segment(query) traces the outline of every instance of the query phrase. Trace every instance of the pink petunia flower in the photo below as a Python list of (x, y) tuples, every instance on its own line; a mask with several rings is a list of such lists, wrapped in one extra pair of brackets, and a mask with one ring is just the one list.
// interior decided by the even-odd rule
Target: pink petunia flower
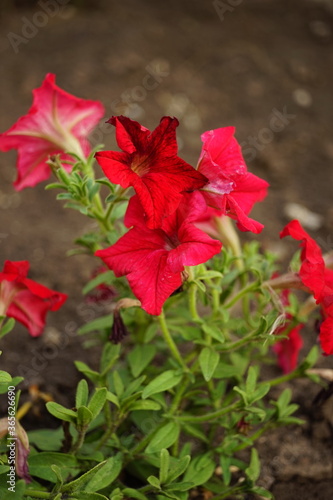
[(222, 211), (222, 213), (236, 220), (238, 228), (243, 231), (261, 232), (263, 225), (247, 216), (255, 203), (264, 199), (267, 193), (268, 183), (256, 176), (248, 172), (240, 147), (234, 136), (235, 127), (226, 127), (205, 132), (202, 136), (203, 145), (198, 165), (198, 171), (208, 178), (209, 182), (202, 188), (207, 204)]
[[(100, 102), (78, 98), (64, 91), (55, 84), (55, 74), (47, 74), (41, 86), (33, 91), (33, 104), (26, 115), (22, 117), (8, 130), (0, 135), (0, 151), (6, 151), (17, 148), (18, 154), (17, 168), (18, 172), (17, 178), (14, 184), (16, 190), (34, 186), (38, 183), (47, 179), (50, 175), (51, 171), (46, 162), (51, 154), (61, 154), (61, 160), (74, 160), (64, 153), (74, 153), (83, 159), (89, 154), (90, 148), (87, 137), (104, 114), (104, 108)], [(65, 166), (69, 170), (72, 166)]]
[(167, 298), (182, 285), (182, 274), (185, 266), (193, 266), (207, 261), (221, 251), (221, 242), (212, 239), (193, 224), (199, 213), (205, 210), (205, 203), (200, 193), (196, 192), (185, 196), (177, 211), (163, 221), (162, 227), (158, 229), (151, 229), (146, 226), (145, 215), (136, 196), (131, 199), (125, 218), (125, 224), (129, 227), (134, 226), (113, 245), (106, 249), (97, 251), (96, 255), (100, 257), (109, 268), (113, 270), (116, 276), (126, 276), (134, 294), (141, 302), (142, 308), (150, 314), (159, 315)]
[(111, 182), (119, 184), (125, 189), (132, 185), (145, 212), (148, 228), (153, 229), (160, 227), (164, 218), (174, 213), (181, 201), (184, 193), (193, 191), (204, 186), (207, 181), (206, 177), (196, 170), (177, 155), (176, 128), (180, 122), (175, 118), (163, 117), (154, 131), (150, 131), (138, 123), (124, 116), (111, 117), (108, 122), (116, 127), (116, 139), (123, 152), (109, 151), (104, 151), (96, 153), (96, 159)]
[(0, 316), (4, 316), (11, 317), (20, 322), (29, 330), (31, 336), (36, 337), (42, 334), (45, 324), (47, 311), (56, 311), (63, 305), (67, 298), (66, 294), (54, 291), (32, 280), (27, 278), (29, 267), (29, 261), (16, 261), (12, 262), (7, 260), (4, 265), (3, 271), (0, 274)]
[(320, 303), (325, 320), (321, 323), (320, 329), (319, 338), (322, 349), (328, 355), (333, 354), (333, 271), (326, 268), (320, 247), (317, 244), (306, 232), (297, 220), (293, 220), (287, 224), (280, 234), (281, 238), (289, 235), (296, 240), (301, 241), (301, 266), (298, 274), (300, 279), (303, 284), (313, 295), (318, 305)]

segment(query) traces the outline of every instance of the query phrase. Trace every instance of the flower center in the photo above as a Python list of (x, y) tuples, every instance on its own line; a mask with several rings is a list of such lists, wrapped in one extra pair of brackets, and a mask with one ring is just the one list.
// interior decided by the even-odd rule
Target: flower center
[(131, 165), (131, 169), (140, 177), (142, 177), (149, 172), (150, 167), (148, 159), (148, 155), (135, 155), (133, 158)]

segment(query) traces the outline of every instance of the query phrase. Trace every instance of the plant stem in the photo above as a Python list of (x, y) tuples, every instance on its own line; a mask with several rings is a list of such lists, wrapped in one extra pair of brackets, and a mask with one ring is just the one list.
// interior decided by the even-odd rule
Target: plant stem
[(288, 381), (292, 380), (301, 376), (301, 375), (298, 370), (296, 370), (292, 372), (282, 376), (275, 378), (271, 380), (266, 381), (263, 383), (268, 383), (272, 386), (280, 385), (281, 384)]
[(188, 292), (189, 296), (189, 308), (192, 319), (197, 322), (201, 322), (201, 319), (197, 311), (197, 304), (196, 306), (197, 298), (197, 292), (198, 288), (196, 284), (197, 283), (191, 282), (190, 285)]
[(257, 282), (253, 282), (255, 283), (252, 283), (246, 287), (240, 290), (230, 301), (225, 304), (224, 305), (225, 308), (229, 308), (234, 305), (237, 301), (249, 292), (259, 287)]
[(26, 497), (28, 496), (33, 498), (44, 499), (50, 499), (51, 497), (51, 493), (43, 492), (44, 491), (32, 490), (29, 489), (25, 491), (24, 496)]
[(70, 451), (71, 454), (75, 454), (82, 446), (84, 442), (84, 439), (88, 428), (87, 426), (82, 429), (78, 431), (78, 437), (76, 441), (73, 445)]
[(185, 372), (189, 371), (188, 367), (186, 366), (178, 349), (173, 339), (167, 326), (165, 318), (164, 312), (162, 309), (162, 312), (158, 317), (159, 322), (163, 337), (167, 344), (169, 348), (171, 353), (176, 361), (181, 365)]
[(204, 423), (208, 421), (215, 420), (215, 419), (225, 415), (226, 414), (239, 408), (240, 406), (240, 402), (239, 400), (234, 403), (228, 406), (214, 412), (205, 414), (206, 415), (194, 416), (187, 416), (175, 417), (176, 420), (181, 422), (198, 423)]

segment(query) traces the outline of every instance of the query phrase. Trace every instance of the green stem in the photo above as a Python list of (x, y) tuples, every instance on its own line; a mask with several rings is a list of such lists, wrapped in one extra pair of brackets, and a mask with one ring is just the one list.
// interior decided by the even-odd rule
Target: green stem
[(254, 337), (258, 334), (258, 329), (256, 329), (241, 339), (235, 342), (230, 344), (229, 346), (223, 344), (219, 346), (215, 346), (218, 350), (224, 352), (228, 352), (239, 348), (248, 343), (252, 341)]
[(229, 308), (231, 307), (241, 298), (251, 291), (259, 287), (257, 282), (253, 282), (255, 283), (252, 283), (246, 287), (241, 289), (230, 301), (225, 304), (224, 305), (225, 308)]
[(281, 384), (288, 381), (292, 380), (301, 376), (302, 375), (298, 370), (294, 370), (296, 371), (290, 373), (273, 379), (263, 382), (264, 383), (268, 383), (272, 386), (280, 385)]
[(175, 417), (176, 420), (181, 422), (198, 423), (204, 423), (208, 421), (215, 420), (215, 419), (225, 415), (232, 411), (236, 410), (241, 407), (240, 406), (240, 402), (239, 400), (234, 403), (228, 406), (214, 412), (205, 414), (206, 415), (194, 416), (187, 416)]
[(44, 491), (32, 490), (29, 489), (25, 491), (24, 496), (26, 497), (28, 496), (33, 498), (44, 499), (50, 499), (51, 497), (51, 493), (43, 492)]
[(189, 382), (187, 375), (185, 375), (182, 380), (180, 384), (178, 386), (177, 391), (173, 400), (170, 410), (170, 415), (173, 415), (177, 410), (182, 400), (182, 397), (188, 386)]
[(159, 322), (163, 337), (167, 344), (171, 353), (176, 361), (181, 365), (185, 372), (189, 371), (188, 367), (186, 366), (178, 349), (173, 339), (167, 326), (165, 318), (164, 312), (162, 309), (162, 312), (158, 317)]
[(88, 427), (88, 425), (81, 430), (77, 432), (79, 432), (78, 437), (76, 441), (73, 445), (70, 451), (71, 454), (76, 454), (76, 453), (82, 446), (84, 442), (85, 437)]
[(201, 319), (198, 313), (197, 308), (197, 292), (198, 288), (196, 284), (197, 283), (191, 282), (190, 285), (188, 292), (189, 296), (189, 308), (192, 319), (197, 322), (201, 322)]

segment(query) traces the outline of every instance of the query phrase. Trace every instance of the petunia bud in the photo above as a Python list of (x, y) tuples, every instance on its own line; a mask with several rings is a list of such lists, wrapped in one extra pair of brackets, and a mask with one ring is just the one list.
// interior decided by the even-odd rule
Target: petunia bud
[(129, 333), (124, 323), (119, 310), (116, 309), (114, 312), (114, 319), (113, 324), (111, 330), (111, 334), (109, 338), (109, 339), (112, 343), (117, 344), (121, 342), (125, 336)]

